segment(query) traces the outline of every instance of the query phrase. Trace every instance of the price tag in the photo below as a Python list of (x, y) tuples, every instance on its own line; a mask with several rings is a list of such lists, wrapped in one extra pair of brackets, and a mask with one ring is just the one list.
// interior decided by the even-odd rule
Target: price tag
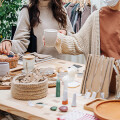
[(94, 99), (96, 98), (97, 94), (96, 92), (93, 92), (91, 98)]
[(104, 92), (101, 92), (100, 94), (102, 99), (104, 99)]
[(91, 92), (86, 92), (85, 97), (83, 97), (87, 99), (90, 98), (91, 94)]

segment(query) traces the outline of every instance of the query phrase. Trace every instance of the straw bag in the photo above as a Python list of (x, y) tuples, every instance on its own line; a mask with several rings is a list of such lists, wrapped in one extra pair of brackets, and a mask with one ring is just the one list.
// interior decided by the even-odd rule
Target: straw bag
[(47, 96), (48, 92), (48, 81), (46, 78), (44, 81), (33, 83), (19, 83), (15, 80), (20, 79), (21, 79), (25, 77), (26, 76), (21, 76), (23, 75), (19, 76), (18, 76), (14, 78), (11, 84), (11, 93), (13, 98), (21, 100), (34, 100), (43, 98)]

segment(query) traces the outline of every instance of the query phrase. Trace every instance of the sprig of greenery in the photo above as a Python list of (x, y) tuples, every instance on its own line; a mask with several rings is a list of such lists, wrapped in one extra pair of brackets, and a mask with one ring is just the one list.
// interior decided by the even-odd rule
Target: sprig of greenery
[(11, 32), (12, 26), (16, 25), (18, 17), (18, 11), (21, 9), (22, 5), (22, 0), (4, 0), (4, 1), (1, 7), (0, 8), (0, 38), (9, 39), (11, 38)]

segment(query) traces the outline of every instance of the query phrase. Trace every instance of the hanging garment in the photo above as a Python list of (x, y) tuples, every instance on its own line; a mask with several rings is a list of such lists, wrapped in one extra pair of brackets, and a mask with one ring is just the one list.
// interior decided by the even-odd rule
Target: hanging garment
[(74, 3), (70, 3), (66, 8), (69, 18), (70, 20), (71, 16), (72, 10), (75, 5)]
[(72, 24), (72, 27), (75, 19), (75, 17), (78, 11), (77, 9), (81, 6), (79, 4), (75, 4), (75, 6), (73, 7), (71, 15), (70, 20)]
[(71, 2), (68, 3), (64, 5), (65, 8), (70, 5)]
[(66, 4), (65, 6), (68, 13), (68, 15), (70, 19), (71, 23), (73, 27), (74, 32), (78, 32), (80, 30), (81, 26), (81, 12), (79, 11), (80, 9), (80, 4), (79, 3), (75, 4), (71, 3), (66, 7)]
[(84, 9), (82, 13), (81, 22), (81, 27), (82, 27), (87, 19), (91, 13), (91, 6), (85, 5), (84, 4)]
[(81, 20), (82, 12), (80, 11), (78, 11), (75, 17), (75, 20), (73, 25), (73, 29), (75, 32), (76, 33), (80, 30), (81, 26)]

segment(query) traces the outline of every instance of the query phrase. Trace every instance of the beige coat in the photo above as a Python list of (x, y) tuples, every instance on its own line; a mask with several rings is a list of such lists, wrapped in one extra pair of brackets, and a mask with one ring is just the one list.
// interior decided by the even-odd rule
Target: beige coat
[[(49, 0), (47, 1), (41, 1), (40, 6), (40, 16), (41, 24), (37, 25), (39, 26), (34, 27), (34, 33), (37, 38), (37, 53), (46, 54), (52, 55), (52, 56), (57, 58), (64, 59), (64, 56), (60, 54), (59, 54), (55, 48), (51, 48), (45, 47), (44, 48), (42, 40), (43, 34), (44, 29), (55, 29), (59, 30), (61, 29), (58, 24), (58, 23), (54, 17), (53, 16), (51, 9), (48, 8), (48, 4)], [(17, 29), (15, 33), (14, 37), (12, 41), (12, 51), (15, 53), (22, 53), (26, 52), (29, 44), (30, 32), (30, 24), (29, 20), (28, 9), (26, 8), (24, 8), (20, 13), (18, 20)], [(72, 31), (73, 32), (72, 26), (68, 17), (67, 15), (67, 31), (69, 35)]]

